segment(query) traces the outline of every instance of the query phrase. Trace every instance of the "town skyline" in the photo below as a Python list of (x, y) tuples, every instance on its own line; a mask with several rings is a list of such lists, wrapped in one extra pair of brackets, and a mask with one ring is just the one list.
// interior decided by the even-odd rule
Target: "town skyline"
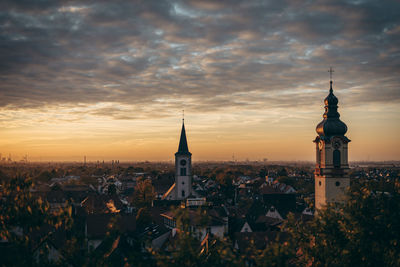
[(210, 1), (170, 1), (132, 2), (134, 3), (99, 1), (92, 3), (78, 1), (71, 3), (17, 3), (8, 0), (1, 4), (3, 17), (0, 22), (0, 78), (2, 82), (0, 93), (0, 154), (19, 159), (27, 155), (30, 161), (82, 161), (85, 155), (88, 161), (107, 160), (134, 161), (171, 161), (177, 149), (183, 108), (189, 145), (194, 161), (219, 161), (236, 160), (315, 161), (315, 127), (322, 120), (323, 100), (329, 93), (329, 67), (334, 67), (333, 90), (339, 101), (339, 113), (349, 129), (347, 135), (352, 141), (349, 146), (349, 161), (379, 161), (400, 160), (400, 141), (396, 135), (400, 132), (399, 47), (400, 22), (396, 12), (400, 5), (394, 1), (371, 2), (367, 1), (320, 2), (306, 3), (291, 1), (279, 3), (248, 1), (233, 3)]

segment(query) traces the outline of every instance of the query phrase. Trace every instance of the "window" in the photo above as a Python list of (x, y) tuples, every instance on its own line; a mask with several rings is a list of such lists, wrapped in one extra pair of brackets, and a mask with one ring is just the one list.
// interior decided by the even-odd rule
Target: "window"
[(336, 149), (333, 152), (333, 164), (335, 168), (340, 168), (340, 167), (341, 163), (340, 165), (341, 158), (340, 151)]
[(316, 153), (317, 157), (317, 164), (321, 164), (321, 156), (322, 150), (318, 149), (317, 150), (317, 155)]
[(321, 186), (321, 181), (319, 181), (319, 186)]
[(340, 182), (338, 180), (335, 184), (337, 187), (340, 186)]
[(180, 171), (180, 175), (182, 176), (186, 176), (186, 168), (181, 168)]
[(185, 197), (185, 191), (183, 189), (181, 193), (182, 197)]

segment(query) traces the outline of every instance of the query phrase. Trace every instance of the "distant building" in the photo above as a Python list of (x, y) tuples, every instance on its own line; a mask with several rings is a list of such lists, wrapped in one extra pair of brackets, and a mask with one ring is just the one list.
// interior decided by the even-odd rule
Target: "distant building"
[(325, 107), (325, 112), (323, 115), (323, 120), (317, 126), (315, 131), (319, 134), (314, 141), (316, 145), (316, 157), (315, 180), (315, 205), (318, 210), (330, 202), (338, 202), (343, 201), (345, 193), (345, 189), (350, 186), (350, 181), (348, 159), (348, 144), (350, 141), (345, 135), (347, 128), (346, 124), (339, 119), (340, 115), (337, 111), (338, 98), (333, 94), (332, 81), (330, 81), (330, 88), (329, 95), (324, 99)]
[[(222, 238), (228, 233), (228, 216), (224, 210), (220, 208), (215, 208), (213, 209), (203, 209), (201, 214), (195, 209), (187, 209), (187, 215), (189, 231), (190, 231), (201, 238), (198, 239), (202, 240), (206, 237), (207, 233), (217, 237)], [(162, 219), (163, 217), (164, 226), (170, 229), (175, 229), (180, 225), (177, 225), (177, 219), (175, 213), (171, 211), (168, 211), (161, 214)], [(204, 222), (202, 222), (202, 216), (205, 216), (209, 219)]]
[(187, 198), (192, 195), (192, 171), (191, 154), (188, 149), (184, 122), (183, 121), (182, 126), (180, 140), (178, 150), (175, 154), (175, 182), (165, 194), (164, 193), (163, 199), (170, 200), (182, 200)]

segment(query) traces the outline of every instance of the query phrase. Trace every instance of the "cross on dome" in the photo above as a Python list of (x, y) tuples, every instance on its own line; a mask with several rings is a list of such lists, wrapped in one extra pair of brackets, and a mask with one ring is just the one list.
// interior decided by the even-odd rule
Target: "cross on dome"
[(332, 67), (329, 67), (331, 68), (327, 71), (330, 73), (330, 79), (332, 82), (332, 76), (334, 71)]

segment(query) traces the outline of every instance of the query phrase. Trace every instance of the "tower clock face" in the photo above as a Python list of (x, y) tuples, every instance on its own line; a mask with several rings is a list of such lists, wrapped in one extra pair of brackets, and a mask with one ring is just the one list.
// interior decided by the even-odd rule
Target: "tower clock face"
[(180, 161), (180, 165), (185, 166), (187, 162), (185, 161), (187, 160), (183, 159)]
[(334, 140), (333, 146), (336, 150), (337, 149), (339, 148), (341, 144), (340, 141), (336, 140), (335, 142)]

